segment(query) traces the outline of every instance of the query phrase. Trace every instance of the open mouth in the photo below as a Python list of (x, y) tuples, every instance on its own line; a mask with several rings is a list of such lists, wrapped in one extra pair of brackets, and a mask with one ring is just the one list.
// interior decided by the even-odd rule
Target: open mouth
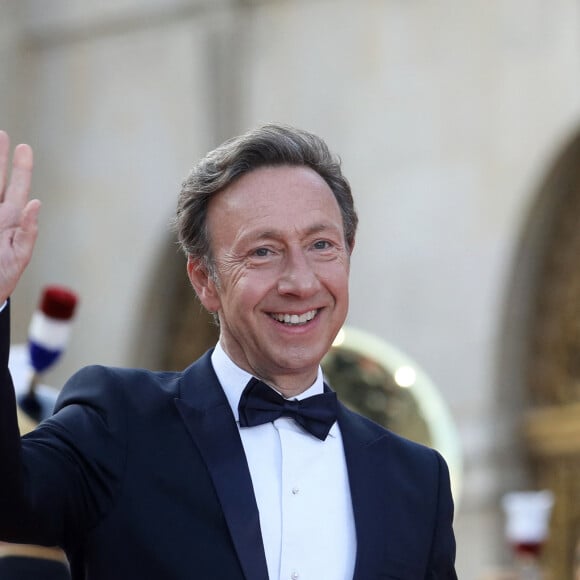
[(273, 319), (281, 323), (292, 326), (303, 325), (307, 323), (313, 319), (316, 315), (318, 311), (317, 309), (314, 309), (299, 315), (297, 314), (271, 313), (270, 315)]

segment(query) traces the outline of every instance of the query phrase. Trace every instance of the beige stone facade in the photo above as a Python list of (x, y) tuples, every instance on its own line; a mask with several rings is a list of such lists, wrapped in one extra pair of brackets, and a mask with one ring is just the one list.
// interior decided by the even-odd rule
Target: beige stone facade
[(463, 492), (456, 518), (459, 578), (477, 580), (489, 568), (509, 562), (502, 538), (499, 498), (504, 491), (530, 484), (520, 443), (519, 425), (527, 394), (522, 362), (528, 279), (533, 276), (534, 252), (524, 245), (531, 213), (538, 201), (546, 175), (578, 131), (580, 116), (580, 5), (572, 0), (442, 0), (437, 2), (410, 0), (107, 0), (88, 4), (59, 0), (23, 0), (0, 4), (0, 124), (18, 141), (29, 141), (36, 149), (35, 193), (44, 201), (38, 250), (14, 301), (14, 340), (22, 341), (41, 286), (53, 282), (71, 285), (82, 296), (72, 343), (64, 360), (46, 380), (57, 384), (82, 364), (94, 363), (158, 366), (156, 342), (162, 334), (164, 304), (184, 281), (167, 264), (179, 261), (168, 226), (181, 180), (197, 157), (226, 137), (266, 120), (293, 124), (321, 134), (342, 157), (356, 197), (361, 224), (353, 261), (349, 324), (382, 337), (413, 357), (429, 374), (447, 400), (461, 437), (464, 454)]

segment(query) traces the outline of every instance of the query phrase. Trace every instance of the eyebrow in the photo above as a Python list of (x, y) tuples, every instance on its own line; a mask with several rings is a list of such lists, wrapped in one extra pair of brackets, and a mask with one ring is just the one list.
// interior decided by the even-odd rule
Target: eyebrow
[[(321, 223), (315, 224), (307, 228), (304, 233), (305, 236), (309, 236), (315, 234), (327, 231), (337, 232), (340, 233), (340, 229), (332, 223)], [(282, 232), (278, 230), (265, 230), (255, 237), (257, 240), (270, 239), (277, 239), (283, 236)]]

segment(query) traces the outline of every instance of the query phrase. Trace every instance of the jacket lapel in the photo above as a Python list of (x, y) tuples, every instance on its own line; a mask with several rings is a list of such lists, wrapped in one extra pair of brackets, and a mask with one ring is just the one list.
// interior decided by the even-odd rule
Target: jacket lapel
[(368, 424), (339, 404), (338, 421), (342, 435), (350, 486), (355, 522), (357, 541), (357, 553), (353, 580), (366, 580), (376, 575), (379, 570), (385, 554), (385, 547), (392, 543), (391, 539), (396, 530), (396, 524), (393, 520), (387, 521), (382, 517), (378, 518), (376, 513), (385, 513), (383, 505), (378, 512), (379, 505), (390, 496), (388, 480), (377, 476), (381, 470), (376, 468), (376, 462), (384, 461), (384, 457), (380, 456), (374, 444), (389, 435), (369, 428)]
[(175, 399), (175, 403), (190, 434), (205, 462), (216, 489), (237, 555), (246, 580), (268, 580), (268, 574), (259, 520), (259, 515), (250, 474), (238, 429), (227, 400), (213, 369), (209, 352), (187, 369), (184, 373), (180, 390), (180, 398)]

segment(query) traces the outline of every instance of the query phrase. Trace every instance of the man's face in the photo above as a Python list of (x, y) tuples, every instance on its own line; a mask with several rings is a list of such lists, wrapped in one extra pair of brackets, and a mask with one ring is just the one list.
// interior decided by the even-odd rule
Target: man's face
[(198, 262), (192, 261), (187, 265), (190, 277), (205, 308), (218, 313), (220, 324), (220, 341), (225, 350), (238, 365), (253, 374), (284, 389), (285, 385), (303, 385), (302, 391), (314, 383), (319, 362), (327, 351), (346, 317), (348, 302), (349, 251), (346, 245), (341, 212), (331, 189), (317, 173), (306, 167), (279, 166), (261, 168), (246, 174), (212, 199), (208, 209), (208, 227), (217, 280), (205, 276)]

